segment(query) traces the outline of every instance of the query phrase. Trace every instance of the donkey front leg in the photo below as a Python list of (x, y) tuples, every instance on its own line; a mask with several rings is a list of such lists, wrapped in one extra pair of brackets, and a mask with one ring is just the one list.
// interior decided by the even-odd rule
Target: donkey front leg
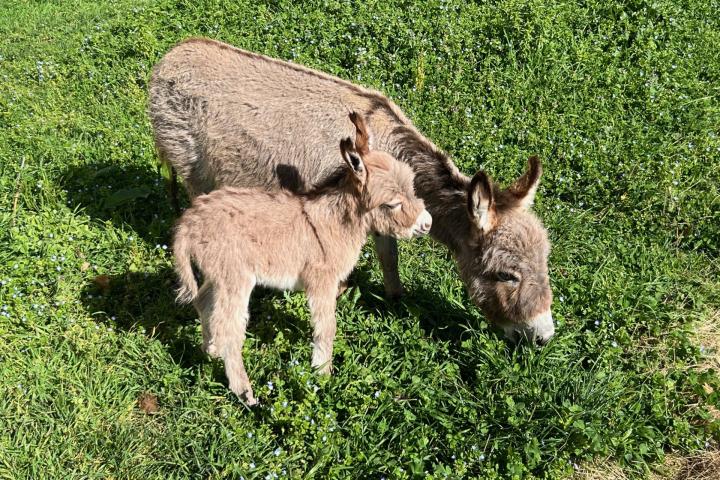
[(317, 369), (319, 373), (326, 374), (330, 374), (332, 369), (332, 356), (333, 344), (336, 332), (336, 319), (335, 314), (337, 285), (328, 285), (323, 288), (308, 288), (307, 293), (311, 314), (311, 320), (313, 327), (313, 343), (312, 366)]
[(374, 234), (376, 252), (380, 261), (383, 273), (384, 284), (386, 296), (391, 299), (396, 299), (403, 295), (403, 288), (400, 279), (398, 269), (398, 253), (397, 240), (391, 237)]

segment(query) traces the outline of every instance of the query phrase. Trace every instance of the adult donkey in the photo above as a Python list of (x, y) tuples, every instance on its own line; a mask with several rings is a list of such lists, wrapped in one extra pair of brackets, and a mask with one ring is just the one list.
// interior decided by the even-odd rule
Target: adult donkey
[[(530, 209), (541, 174), (540, 160), (531, 156), (527, 172), (508, 188), (501, 189), (481, 170), (471, 179), (461, 173), (450, 159), (419, 132), (395, 104), (380, 93), (299, 65), (248, 52), (210, 39), (189, 39), (177, 45), (155, 66), (150, 84), (150, 114), (159, 156), (181, 176), (191, 198), (225, 185), (307, 191), (340, 165), (337, 149), (339, 139), (354, 135), (354, 127), (347, 116), (350, 110), (364, 115), (373, 134), (373, 148), (383, 150), (411, 166), (415, 173), (414, 188), (433, 218), (431, 236), (446, 245), (452, 253), (472, 299), (493, 323), (502, 328), (508, 338), (528, 337), (545, 344), (555, 332), (550, 309), (552, 299), (547, 266), (549, 243), (546, 231)], [(399, 296), (402, 290), (397, 267), (397, 245), (394, 239), (377, 236), (375, 243), (383, 272), (387, 296)]]

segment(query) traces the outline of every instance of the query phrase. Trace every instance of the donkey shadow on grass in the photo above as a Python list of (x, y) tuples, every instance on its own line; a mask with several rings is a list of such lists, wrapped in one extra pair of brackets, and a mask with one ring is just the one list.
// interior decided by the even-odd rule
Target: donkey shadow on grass
[[(114, 276), (100, 275), (84, 288), (81, 298), (86, 310), (100, 322), (121, 330), (136, 332), (141, 327), (145, 334), (160, 341), (176, 363), (184, 368), (194, 368), (210, 360), (201, 349), (202, 339), (197, 314), (192, 306), (178, 305), (175, 300), (176, 274), (171, 268), (166, 267), (156, 272), (128, 272)], [(433, 292), (425, 290), (409, 291), (400, 302), (389, 302), (382, 299), (383, 285), (370, 280), (371, 273), (367, 268), (354, 271), (350, 281), (350, 289), (358, 288), (361, 293), (356, 305), (366, 310), (407, 317), (411, 310), (428, 337), (451, 342), (451, 354), (460, 347), (463, 332), (472, 326), (473, 319), (462, 310), (437, 297)], [(300, 316), (282, 308), (283, 292), (256, 287), (250, 302), (250, 323), (247, 332), (254, 337), (258, 345), (270, 344), (280, 332), (292, 344), (307, 342), (312, 338), (312, 327), (307, 319), (308, 315)], [(221, 362), (213, 362), (214, 377), (222, 382), (226, 381)], [(442, 321), (424, 312), (438, 311), (438, 305), (444, 305)], [(339, 303), (346, 300), (341, 297)]]
[[(67, 192), (69, 208), (79, 208), (92, 219), (102, 221), (109, 221), (116, 225), (130, 229), (147, 242), (164, 244), (169, 243), (176, 214), (172, 205), (167, 181), (159, 169), (151, 165), (121, 165), (109, 162), (70, 167), (62, 175), (61, 185)], [(185, 193), (181, 192), (181, 205), (188, 206), (189, 202)]]

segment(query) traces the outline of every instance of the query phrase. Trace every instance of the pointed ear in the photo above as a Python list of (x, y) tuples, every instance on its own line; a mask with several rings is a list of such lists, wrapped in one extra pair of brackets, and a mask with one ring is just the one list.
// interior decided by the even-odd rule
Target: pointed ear
[(537, 156), (531, 156), (528, 160), (528, 169), (513, 185), (509, 186), (506, 190), (514, 201), (514, 208), (527, 209), (532, 206), (539, 183), (542, 172), (541, 162)]
[(354, 125), (356, 129), (355, 148), (362, 155), (367, 155), (370, 151), (370, 134), (364, 119), (363, 116), (353, 111), (349, 115), (351, 121)]
[(367, 170), (360, 154), (355, 148), (351, 139), (350, 138), (346, 138), (341, 141), (340, 145), (342, 156), (353, 175), (361, 184), (364, 184), (367, 177)]
[(483, 233), (487, 233), (494, 229), (497, 223), (497, 216), (493, 188), (490, 178), (486, 175), (484, 171), (478, 171), (473, 178), (468, 189), (467, 195), (468, 201), (468, 210), (471, 218), (475, 224)]

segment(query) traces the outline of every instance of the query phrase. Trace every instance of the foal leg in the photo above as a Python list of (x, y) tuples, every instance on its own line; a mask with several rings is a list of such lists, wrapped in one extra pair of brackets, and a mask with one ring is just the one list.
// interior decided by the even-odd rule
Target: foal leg
[(218, 356), (211, 351), (210, 346), (213, 342), (213, 335), (210, 329), (209, 322), (214, 302), (213, 289), (210, 282), (205, 282), (201, 287), (195, 300), (194, 301), (194, 305), (199, 316), (201, 323), (203, 343), (202, 346), (202, 351), (211, 356), (216, 357)]
[(384, 284), (386, 296), (391, 299), (399, 298), (403, 293), (403, 288), (400, 279), (398, 269), (398, 255), (397, 240), (391, 237), (374, 234), (376, 252), (379, 258), (383, 273)]
[(311, 315), (311, 321), (313, 328), (313, 343), (312, 366), (320, 372), (318, 373), (327, 374), (331, 373), (332, 367), (332, 356), (333, 344), (336, 332), (336, 322), (335, 313), (337, 284), (329, 284), (327, 285), (308, 287), (306, 289)]
[(207, 331), (211, 337), (207, 348), (210, 355), (221, 357), (224, 361), (225, 367), (225, 372), (229, 382), (229, 388), (241, 398), (245, 397), (245, 403), (250, 406), (257, 404), (243, 361), (242, 352), (249, 315), (248, 305), (254, 282), (249, 278), (244, 278), (231, 289), (216, 289), (214, 293), (214, 303), (212, 313), (209, 319)]

